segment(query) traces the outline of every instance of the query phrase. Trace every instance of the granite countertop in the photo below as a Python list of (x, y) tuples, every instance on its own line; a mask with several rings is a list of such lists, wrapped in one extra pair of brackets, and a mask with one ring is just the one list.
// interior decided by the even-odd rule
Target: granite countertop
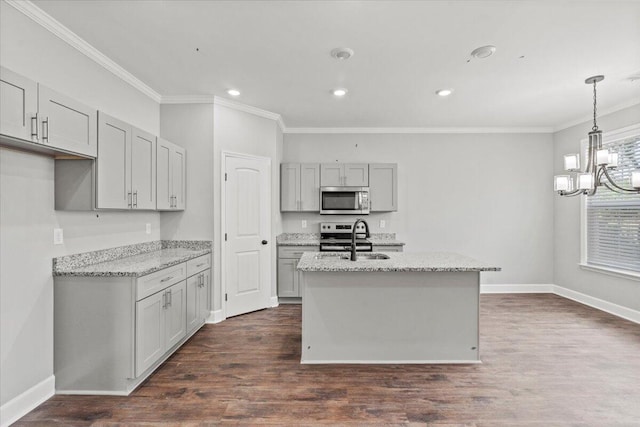
[[(278, 246), (318, 246), (320, 243), (320, 235), (317, 233), (284, 233), (277, 236), (276, 241)], [(375, 246), (404, 246), (405, 243), (396, 239), (395, 233), (372, 233), (368, 240)]]
[[(469, 257), (455, 253), (441, 252), (428, 252), (420, 253), (402, 252), (384, 253), (390, 258), (383, 260), (371, 260), (353, 261), (342, 259), (331, 258), (328, 252), (318, 253), (308, 252), (303, 254), (297, 266), (297, 270), (309, 272), (448, 272), (501, 271), (500, 267), (491, 266)], [(319, 254), (330, 258), (319, 259), (314, 258)], [(332, 253), (338, 255), (346, 255), (344, 253)]]
[(211, 253), (211, 244), (207, 241), (163, 241), (157, 242), (126, 246), (104, 250), (72, 255), (53, 259), (53, 276), (111, 277), (123, 276), (140, 277), (174, 265), (182, 263), (194, 258)]

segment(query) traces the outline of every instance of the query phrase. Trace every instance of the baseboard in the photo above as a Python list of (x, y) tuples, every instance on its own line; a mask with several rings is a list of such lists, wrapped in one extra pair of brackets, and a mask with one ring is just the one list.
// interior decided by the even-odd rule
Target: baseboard
[(554, 285), (550, 284), (482, 284), (480, 288), (480, 294), (506, 293), (553, 293)]
[(270, 307), (273, 308), (278, 306), (279, 305), (279, 301), (277, 296), (273, 297), (270, 297)]
[(215, 310), (211, 311), (209, 316), (207, 319), (206, 323), (213, 324), (222, 322), (225, 318), (223, 314), (223, 312), (220, 308), (220, 310)]
[(560, 286), (554, 285), (554, 293), (558, 295), (606, 312), (630, 321), (635, 323), (640, 324), (640, 311), (635, 310), (582, 293), (566, 288)]
[(22, 393), (0, 407), (0, 426), (4, 427), (10, 425), (34, 409), (39, 405), (51, 397), (55, 394), (55, 378), (52, 374), (51, 376)]

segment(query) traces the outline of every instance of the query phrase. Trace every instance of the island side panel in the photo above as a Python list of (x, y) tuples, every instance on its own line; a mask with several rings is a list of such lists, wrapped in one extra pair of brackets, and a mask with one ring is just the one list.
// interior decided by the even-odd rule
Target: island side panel
[(304, 272), (303, 318), (302, 331), (302, 363), (474, 363), (479, 361), (479, 271), (466, 272)]
[(61, 394), (128, 394), (129, 379), (134, 377), (133, 364), (135, 305), (135, 278), (127, 277), (54, 277), (54, 371), (56, 379), (56, 393)]

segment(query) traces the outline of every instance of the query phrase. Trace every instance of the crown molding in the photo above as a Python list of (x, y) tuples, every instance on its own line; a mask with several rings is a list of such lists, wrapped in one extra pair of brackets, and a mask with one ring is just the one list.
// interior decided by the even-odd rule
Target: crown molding
[[(617, 112), (618, 111), (635, 106), (640, 105), (640, 103), (636, 100), (630, 100), (630, 101), (605, 109), (598, 109), (598, 116), (600, 117)], [(593, 121), (593, 114), (586, 116), (581, 118), (572, 120), (556, 127), (553, 130), (554, 133), (567, 129), (571, 127)]]
[(172, 95), (168, 96), (162, 95), (160, 103), (163, 104), (213, 104), (215, 101), (215, 96), (211, 95)]
[(351, 128), (295, 128), (289, 127), (284, 130), (284, 133), (291, 134), (478, 134), (533, 133), (552, 133), (554, 128), (546, 127), (444, 127), (422, 128), (398, 127), (385, 127), (377, 128), (373, 127)]
[(214, 96), (214, 104), (227, 107), (233, 109), (276, 121), (281, 128), (285, 127), (283, 122), (280, 114), (272, 112), (255, 107), (252, 106), (216, 96)]
[(25, 15), (36, 23), (50, 32), (92, 60), (153, 100), (159, 103), (161, 100), (161, 95), (150, 87), (95, 48), (65, 26), (38, 7), (30, 1), (5, 0), (6, 3)]

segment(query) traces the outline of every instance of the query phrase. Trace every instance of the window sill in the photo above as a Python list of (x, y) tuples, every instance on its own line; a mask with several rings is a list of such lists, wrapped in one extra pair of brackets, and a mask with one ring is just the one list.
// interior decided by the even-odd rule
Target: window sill
[(592, 265), (581, 263), (579, 265), (581, 269), (600, 273), (616, 277), (638, 281), (640, 281), (640, 273), (632, 272), (627, 270), (623, 270)]

